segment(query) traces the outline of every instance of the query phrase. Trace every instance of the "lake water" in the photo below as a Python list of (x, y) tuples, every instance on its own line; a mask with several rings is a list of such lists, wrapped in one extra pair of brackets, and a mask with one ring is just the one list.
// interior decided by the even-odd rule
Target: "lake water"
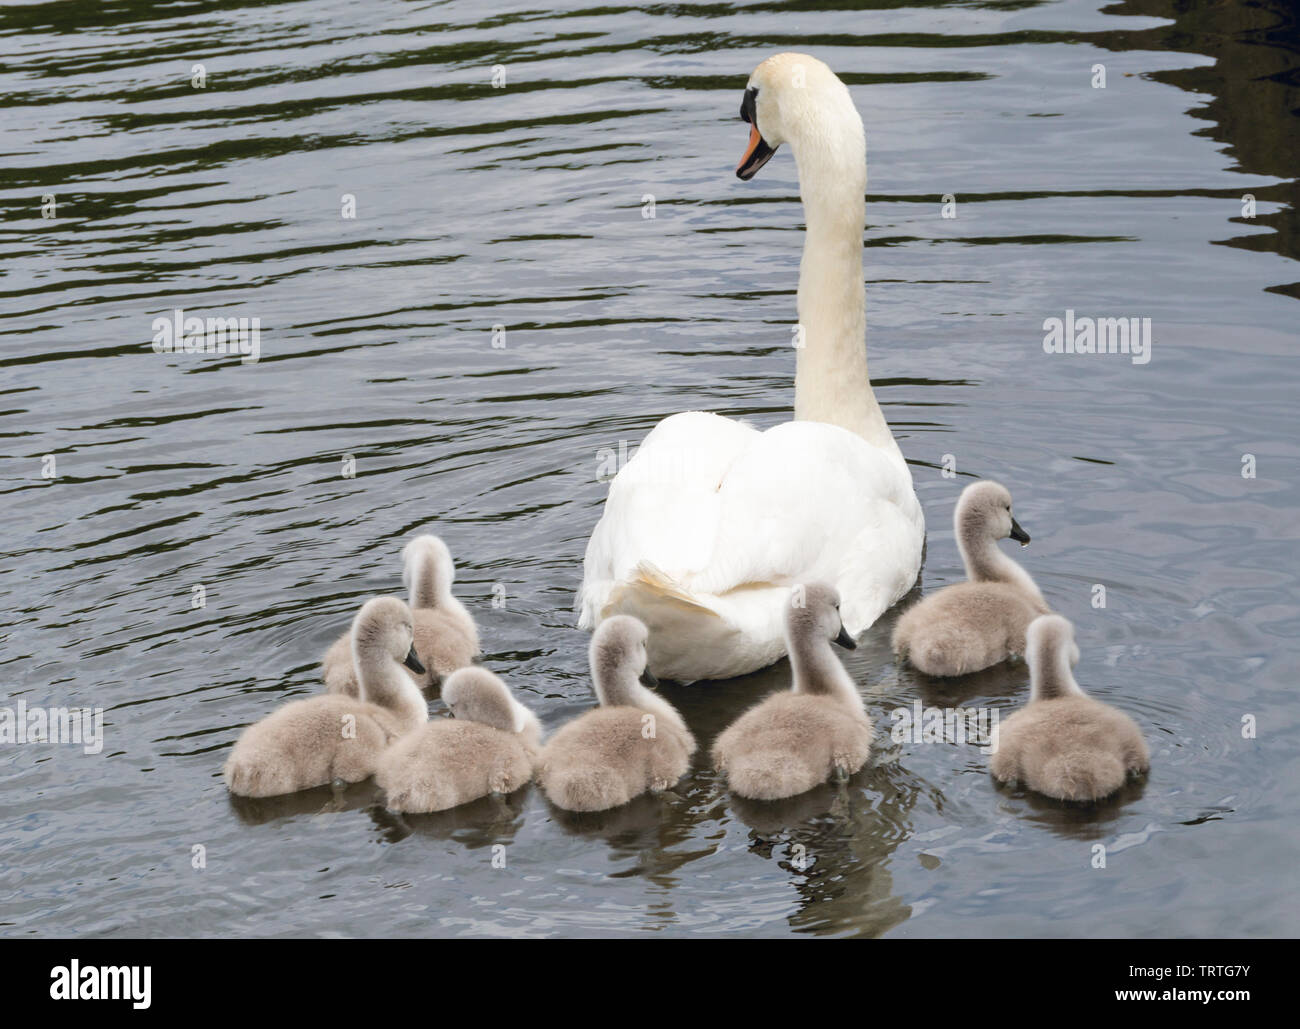
[[(582, 7), (468, 3), (35, 3), (1, 8), (3, 391), (2, 705), (103, 707), (103, 752), (49, 743), (0, 746), (0, 931), (8, 935), (831, 935), (1294, 935), (1297, 915), (1300, 446), (1296, 439), (1300, 133), (1296, 19), (1287, 0), (1243, 2), (775, 3)], [(725, 684), (665, 688), (702, 741), (696, 769), (675, 793), (599, 817), (563, 816), (534, 789), (436, 816), (399, 820), (383, 812), (370, 785), (247, 804), (228, 797), (219, 769), (243, 726), (318, 688), (318, 658), (366, 596), (400, 591), (399, 549), (417, 531), (441, 534), (459, 560), (457, 591), (479, 621), (487, 658), (552, 730), (593, 703), (573, 606), (585, 543), (602, 506), (601, 451), (633, 448), (665, 414), (700, 407), (775, 425), (792, 407), (794, 293), (802, 235), (794, 162), (785, 149), (749, 184), (733, 177), (748, 132), (735, 113), (752, 66), (783, 48), (816, 53), (849, 83), (868, 130), (867, 272), (870, 369), (928, 515), (924, 591), (962, 578), (949, 520), (957, 493), (974, 476), (1006, 482), (1033, 546), (1016, 554), (1078, 630), (1081, 684), (1138, 719), (1153, 749), (1150, 779), (1097, 809), (1070, 809), (993, 786), (978, 746), (892, 741), (892, 710), (914, 704), (1014, 709), (1028, 693), (1023, 665), (944, 684), (896, 666), (888, 650), (892, 611), (845, 657), (877, 722), (875, 763), (849, 783), (774, 806), (737, 803), (702, 758), (712, 737), (753, 700), (788, 684), (787, 665)], [(260, 362), (152, 351), (153, 320), (173, 311), (261, 319)], [(1151, 318), (1152, 359), (1044, 353), (1043, 322), (1064, 315)]]

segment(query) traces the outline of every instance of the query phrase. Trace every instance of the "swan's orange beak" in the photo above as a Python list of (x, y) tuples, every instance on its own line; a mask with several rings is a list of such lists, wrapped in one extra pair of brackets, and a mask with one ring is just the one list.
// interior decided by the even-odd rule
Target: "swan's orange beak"
[(756, 126), (752, 124), (749, 142), (746, 150), (736, 168), (736, 176), (742, 180), (749, 180), (771, 157), (775, 153), (775, 149), (767, 144), (763, 139)]

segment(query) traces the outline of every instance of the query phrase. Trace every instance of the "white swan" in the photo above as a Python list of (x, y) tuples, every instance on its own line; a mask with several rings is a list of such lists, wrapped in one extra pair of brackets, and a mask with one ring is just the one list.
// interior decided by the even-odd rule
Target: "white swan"
[(827, 66), (810, 56), (786, 52), (762, 62), (749, 80), (740, 115), (751, 124), (750, 144), (736, 174), (746, 180), (786, 141), (796, 158), (807, 228), (796, 304), (804, 343), (797, 351), (794, 419), (761, 432), (742, 422), (699, 411), (673, 415), (658, 423), (611, 484), (603, 513), (586, 550), (579, 626), (590, 629), (614, 614), (633, 615), (650, 629), (650, 670), (657, 676), (686, 682), (743, 675), (780, 659), (785, 651), (783, 615), (792, 584), (822, 580), (839, 590), (845, 627), (856, 637), (908, 591), (919, 572), (925, 525), (909, 471), (872, 391), (866, 362), (862, 241), (866, 168), (863, 124), (847, 89)]

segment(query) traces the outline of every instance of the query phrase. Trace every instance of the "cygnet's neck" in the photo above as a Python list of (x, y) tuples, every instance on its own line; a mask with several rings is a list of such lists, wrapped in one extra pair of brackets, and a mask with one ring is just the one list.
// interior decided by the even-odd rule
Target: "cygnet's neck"
[(1054, 646), (1040, 642), (1037, 652), (1031, 655), (1031, 701), (1047, 700), (1076, 695), (1086, 695), (1075, 679), (1069, 659), (1069, 646)]
[(996, 582), (1011, 585), (1028, 594), (1043, 610), (1047, 609), (1046, 603), (1036, 584), (1027, 571), (1003, 552), (994, 540), (978, 525), (969, 525), (963, 528), (959, 515), (956, 528), (957, 541), (968, 579), (973, 582)]
[(679, 729), (685, 729), (684, 723), (675, 708), (640, 682), (639, 677), (628, 665), (606, 670), (593, 670), (595, 692), (602, 707), (627, 706), (638, 708), (654, 715), (656, 720)]
[(788, 632), (787, 640), (793, 676), (793, 693), (828, 696), (858, 711), (865, 711), (862, 699), (846, 669), (836, 656), (829, 641), (818, 637), (798, 636)]
[(452, 576), (446, 568), (441, 567), (439, 562), (428, 549), (422, 549), (412, 556), (409, 570), (408, 597), (409, 606), (413, 609), (428, 609), (444, 607), (452, 600), (451, 587)]
[(428, 706), (419, 688), (413, 681), (382, 647), (372, 646), (359, 649), (353, 641), (353, 660), (362, 699), (393, 712), (406, 731), (428, 722)]
[(795, 418), (836, 424), (857, 434), (876, 446), (901, 454), (873, 392), (868, 372), (865, 338), (865, 296), (862, 261), (866, 179), (865, 138), (860, 118), (848, 98), (819, 109), (819, 123), (790, 141), (797, 164), (806, 225), (805, 241), (800, 270), (797, 307), (803, 342), (796, 352)]

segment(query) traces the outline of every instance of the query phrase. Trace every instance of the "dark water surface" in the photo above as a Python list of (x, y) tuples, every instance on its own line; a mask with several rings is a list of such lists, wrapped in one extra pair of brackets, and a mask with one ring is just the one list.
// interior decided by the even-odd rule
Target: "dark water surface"
[[(3, 7), (0, 323), (3, 705), (104, 707), (105, 746), (0, 745), (0, 930), (7, 934), (337, 935), (658, 934), (1023, 935), (1293, 934), (1296, 927), (1300, 447), (1295, 438), (1300, 40), (1288, 0), (1241, 2), (775, 3), (580, 7), (470, 3), (105, 2)], [(740, 805), (704, 764), (674, 793), (598, 819), (562, 816), (535, 789), (434, 817), (393, 820), (368, 786), (260, 803), (232, 802), (218, 772), (241, 727), (318, 688), (318, 658), (364, 597), (400, 590), (398, 551), (413, 532), (440, 533), (461, 562), (457, 590), (480, 622), (488, 660), (553, 729), (592, 703), (572, 605), (586, 539), (600, 512), (599, 452), (637, 443), (663, 415), (698, 406), (774, 425), (793, 404), (790, 328), (802, 235), (794, 161), (783, 151), (749, 184), (731, 174), (747, 135), (735, 112), (749, 71), (766, 54), (793, 47), (816, 53), (849, 82), (869, 133), (868, 338), (876, 389), (912, 466), (929, 525), (926, 591), (962, 576), (949, 523), (957, 492), (973, 476), (1004, 480), (1035, 543), (1017, 555), (1079, 632), (1081, 683), (1139, 720), (1154, 752), (1150, 779), (1099, 810), (1068, 809), (993, 786), (975, 745), (892, 743), (890, 710), (913, 703), (1014, 708), (1027, 696), (1022, 665), (945, 685), (897, 667), (887, 649), (893, 612), (846, 658), (878, 723), (876, 763), (850, 782), (782, 805)], [(261, 362), (152, 352), (152, 320), (174, 309), (261, 319)], [(1065, 313), (1153, 319), (1153, 358), (1044, 354), (1042, 322)], [(668, 690), (705, 746), (748, 702), (789, 682), (785, 665), (742, 681)], [(941, 195), (957, 196), (957, 218), (941, 218)]]

